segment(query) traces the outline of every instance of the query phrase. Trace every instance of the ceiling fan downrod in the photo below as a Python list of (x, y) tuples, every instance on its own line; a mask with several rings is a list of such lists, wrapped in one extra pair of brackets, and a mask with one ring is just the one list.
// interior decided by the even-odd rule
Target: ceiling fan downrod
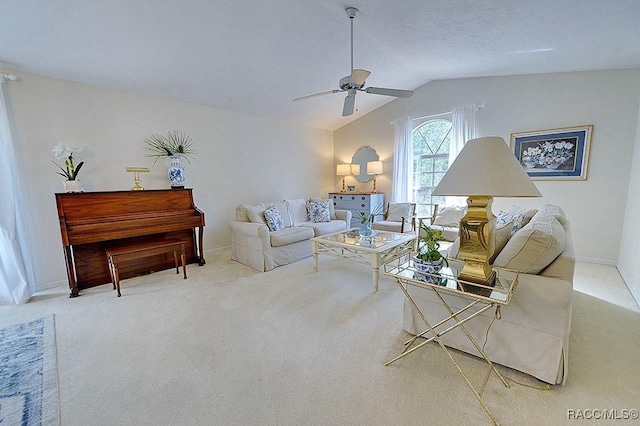
[(353, 25), (354, 19), (357, 15), (359, 11), (357, 8), (353, 7), (348, 7), (346, 10), (347, 16), (350, 18), (351, 30), (351, 73), (353, 73), (354, 66), (353, 65), (354, 61), (353, 60), (353, 44), (354, 46), (353, 39)]

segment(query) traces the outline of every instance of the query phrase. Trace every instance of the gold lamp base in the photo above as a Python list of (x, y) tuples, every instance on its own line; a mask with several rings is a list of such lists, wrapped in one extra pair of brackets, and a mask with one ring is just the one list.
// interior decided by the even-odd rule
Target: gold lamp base
[(459, 232), (460, 244), (459, 258), (465, 262), (459, 277), (460, 279), (483, 284), (492, 285), (495, 281), (495, 275), (489, 263), (494, 251), (493, 233), (495, 226), (495, 218), (491, 209), (493, 198), (489, 196), (469, 196), (467, 200), (468, 209), (466, 215), (461, 219)]

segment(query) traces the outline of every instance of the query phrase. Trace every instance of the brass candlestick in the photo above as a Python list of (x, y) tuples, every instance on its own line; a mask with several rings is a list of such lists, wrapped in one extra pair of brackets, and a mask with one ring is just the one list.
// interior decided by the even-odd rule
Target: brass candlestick
[(141, 181), (139, 175), (139, 173), (144, 172), (149, 172), (150, 170), (149, 168), (143, 167), (127, 167), (126, 170), (128, 172), (133, 172), (134, 174), (134, 185), (131, 189), (131, 191), (137, 191), (144, 190), (144, 188), (140, 185)]

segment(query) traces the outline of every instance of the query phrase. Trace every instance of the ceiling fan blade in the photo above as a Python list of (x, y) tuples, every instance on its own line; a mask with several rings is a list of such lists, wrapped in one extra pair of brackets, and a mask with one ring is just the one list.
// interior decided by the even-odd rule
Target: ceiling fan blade
[(404, 98), (408, 98), (413, 95), (413, 91), (409, 90), (392, 89), (384, 88), (373, 87), (369, 87), (363, 90), (366, 92), (372, 94), (391, 96)]
[(352, 115), (354, 111), (355, 100), (355, 96), (356, 92), (355, 89), (350, 89), (347, 96), (346, 96), (343, 108), (342, 116), (344, 117)]
[(324, 95), (337, 93), (343, 91), (338, 89), (333, 89), (335, 90), (326, 91), (300, 97), (293, 99), (293, 102), (319, 96), (323, 96)]
[(371, 74), (370, 71), (359, 69), (354, 69), (352, 72), (350, 79), (350, 83), (356, 86), (362, 86), (367, 78)]

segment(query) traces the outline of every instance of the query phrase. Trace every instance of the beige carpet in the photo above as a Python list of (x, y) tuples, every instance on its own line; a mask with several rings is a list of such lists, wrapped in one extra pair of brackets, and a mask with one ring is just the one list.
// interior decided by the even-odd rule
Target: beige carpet
[[(434, 343), (385, 368), (383, 363), (397, 354), (408, 335), (401, 329), (402, 294), (389, 277), (381, 277), (379, 293), (372, 293), (371, 271), (366, 266), (326, 257), (320, 259), (320, 272), (314, 273), (311, 259), (261, 274), (228, 259), (228, 254), (209, 255), (205, 267), (189, 266), (187, 281), (171, 270), (123, 281), (121, 299), (106, 285), (82, 292), (81, 298), (69, 299), (66, 287), (49, 291), (20, 306), (0, 306), (0, 326), (39, 315), (56, 314), (61, 425), (409, 425), (492, 424), (445, 354)], [(568, 419), (567, 410), (640, 409), (640, 362), (640, 314), (575, 290), (568, 384), (543, 391), (514, 383), (509, 390), (492, 376), (484, 393), (485, 402), (503, 425), (553, 425), (576, 422)], [(454, 355), (479, 387), (488, 373), (485, 363), (457, 351)], [(535, 388), (544, 384), (512, 370), (501, 368), (505, 375)], [(593, 276), (591, 272), (577, 276), (577, 282)]]

